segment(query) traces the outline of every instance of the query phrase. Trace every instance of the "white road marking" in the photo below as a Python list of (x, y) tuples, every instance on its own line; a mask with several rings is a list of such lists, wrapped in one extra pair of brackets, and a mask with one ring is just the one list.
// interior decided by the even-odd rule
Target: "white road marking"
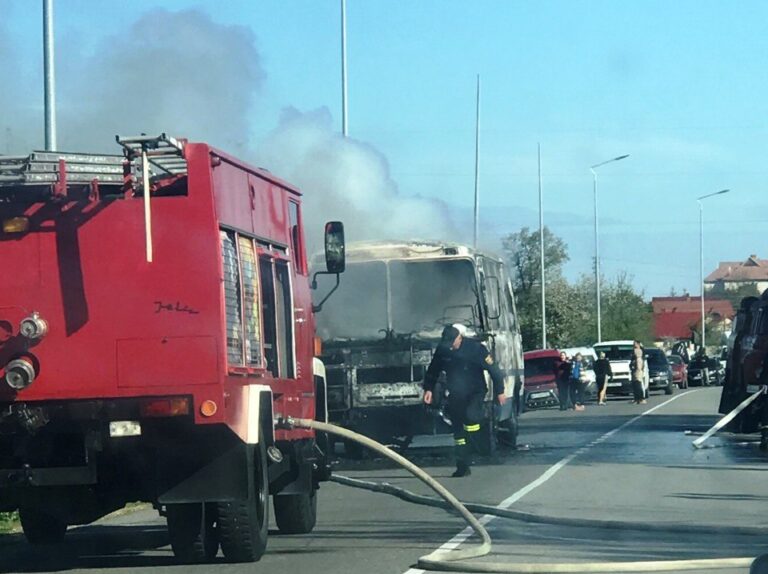
[[(545, 483), (577, 457), (585, 453), (593, 447), (605, 441), (614, 435), (637, 421), (643, 417), (650, 414), (673, 401), (694, 391), (687, 391), (675, 395), (666, 401), (643, 412), (597, 438), (586, 445), (579, 448), (571, 454), (565, 457), (546, 470), (543, 474), (499, 503), (496, 508), (507, 509), (529, 493)], [(474, 531), (469, 527), (467, 527), (441, 546), (437, 550), (455, 550), (472, 535)], [(479, 521), (485, 526), (497, 517), (490, 515), (483, 515)], [(403, 574), (425, 574), (424, 570), (410, 568)]]

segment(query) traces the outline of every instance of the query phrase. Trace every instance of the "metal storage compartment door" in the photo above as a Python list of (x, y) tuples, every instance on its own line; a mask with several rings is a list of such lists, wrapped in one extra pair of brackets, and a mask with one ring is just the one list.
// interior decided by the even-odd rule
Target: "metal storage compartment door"
[(117, 341), (117, 364), (118, 386), (123, 388), (157, 386), (217, 384), (217, 355), (215, 338), (206, 336), (197, 337), (159, 337), (143, 339), (126, 339)]

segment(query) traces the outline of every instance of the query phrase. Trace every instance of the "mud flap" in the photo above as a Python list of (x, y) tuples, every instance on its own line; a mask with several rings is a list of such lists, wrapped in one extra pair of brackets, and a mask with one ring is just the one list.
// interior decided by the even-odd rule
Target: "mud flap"
[[(184, 468), (169, 468), (167, 464), (162, 464), (160, 469), (158, 501), (162, 504), (172, 504), (196, 502), (222, 502), (248, 499), (249, 487), (253, 484), (254, 452), (255, 445), (249, 445), (238, 441), (219, 456), (199, 466), (187, 474)], [(178, 461), (176, 457), (170, 462)]]

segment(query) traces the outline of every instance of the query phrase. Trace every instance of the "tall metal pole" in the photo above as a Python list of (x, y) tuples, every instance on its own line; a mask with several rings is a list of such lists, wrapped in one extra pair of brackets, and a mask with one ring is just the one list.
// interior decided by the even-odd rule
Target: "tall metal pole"
[(705, 306), (704, 283), (704, 239), (703, 216), (703, 204), (701, 200), (697, 200), (699, 207), (700, 231), (700, 283), (701, 293), (700, 297), (701, 311), (701, 342), (702, 348), (705, 348), (706, 325), (705, 324)]
[(53, 16), (53, 0), (43, 0), (43, 30), (44, 52), (44, 102), (45, 128), (45, 150), (54, 152), (57, 148), (56, 121), (55, 96), (54, 47)]
[(347, 67), (346, 44), (346, 0), (341, 0), (341, 21), (342, 43), (342, 132), (344, 137), (348, 137), (348, 119), (347, 96)]
[(596, 299), (597, 329), (597, 341), (599, 344), (602, 340), (601, 321), (601, 293), (600, 270), (599, 237), (599, 226), (597, 188), (597, 172), (592, 168), (593, 180), (594, 221), (594, 233), (595, 269)]
[(480, 134), (480, 76), (478, 73), (477, 77), (476, 100), (476, 118), (475, 165), (474, 188), (474, 234), (473, 245), (476, 250), (478, 242), (479, 216), (479, 156)]
[(700, 231), (700, 281), (701, 293), (700, 297), (701, 307), (701, 344), (703, 349), (705, 349), (706, 335), (706, 316), (705, 312), (704, 269), (704, 237), (703, 214), (703, 205), (702, 200), (711, 197), (728, 193), (731, 189), (724, 189), (719, 191), (701, 196), (697, 200), (699, 207)]
[(595, 263), (596, 310), (597, 318), (597, 343), (602, 342), (601, 319), (601, 292), (600, 269), (599, 238), (599, 227), (597, 187), (597, 175), (596, 168), (617, 161), (627, 158), (630, 154), (626, 154), (602, 162), (591, 166), (590, 170), (593, 176), (594, 225)]
[(545, 257), (544, 232), (543, 205), (542, 177), (541, 168), (541, 145), (537, 143), (538, 167), (538, 181), (539, 203), (539, 220), (540, 228), (539, 232), (540, 246), (540, 272), (541, 294), (541, 308), (542, 330), (542, 349), (547, 349), (546, 316)]

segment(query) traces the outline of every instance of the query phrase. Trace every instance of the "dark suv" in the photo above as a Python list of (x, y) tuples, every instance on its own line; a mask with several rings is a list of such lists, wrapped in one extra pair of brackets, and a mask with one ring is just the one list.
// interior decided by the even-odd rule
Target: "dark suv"
[(646, 350), (646, 357), (648, 365), (649, 375), (649, 390), (664, 390), (665, 394), (670, 395), (674, 393), (674, 388), (672, 368), (664, 352), (659, 349), (652, 348)]

